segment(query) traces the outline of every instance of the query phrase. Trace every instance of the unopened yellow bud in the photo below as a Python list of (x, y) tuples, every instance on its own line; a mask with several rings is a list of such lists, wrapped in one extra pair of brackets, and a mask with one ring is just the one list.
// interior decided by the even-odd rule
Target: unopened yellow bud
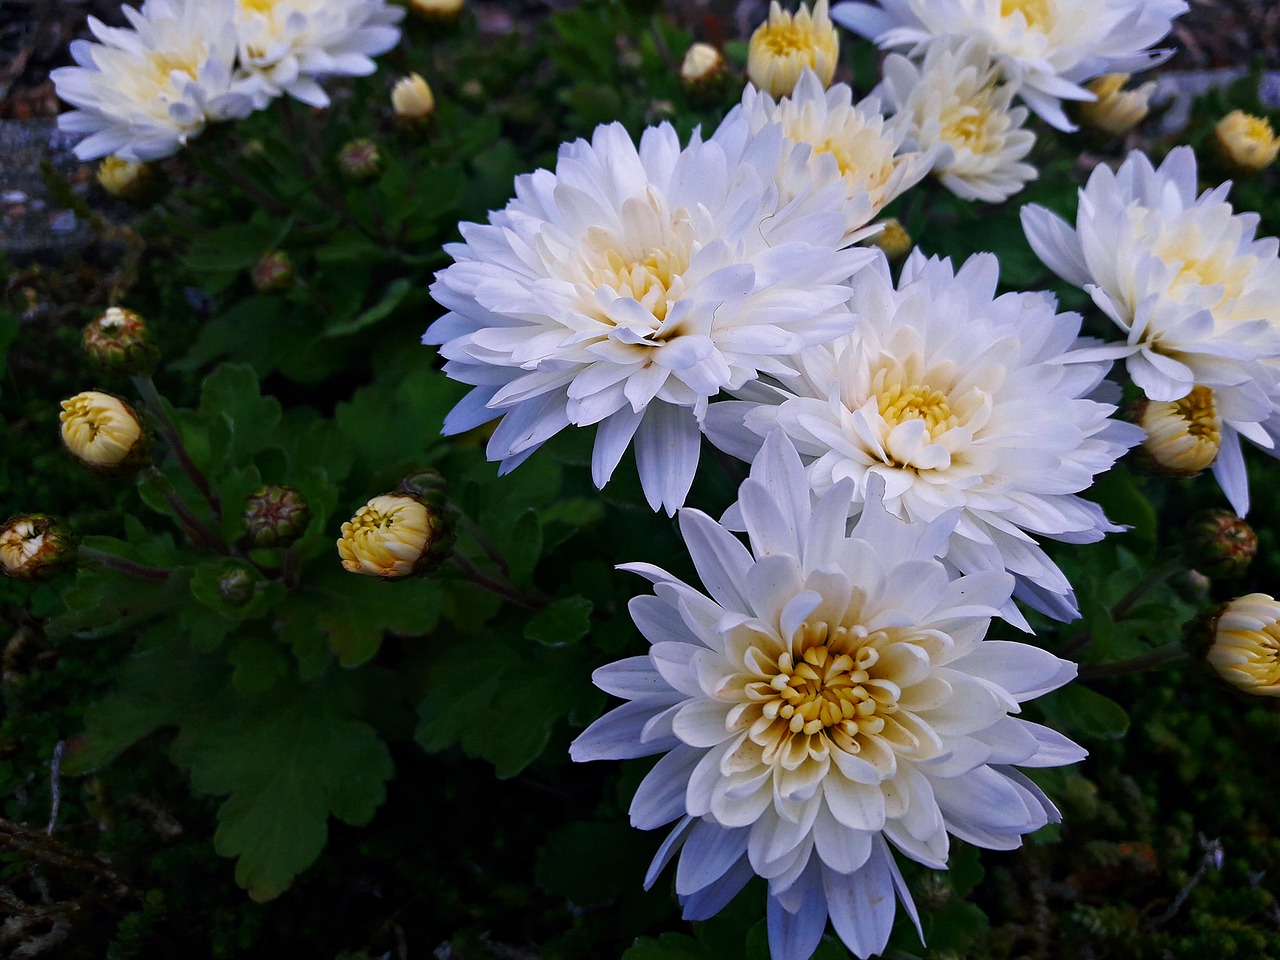
[(127, 465), (139, 458), (143, 447), (143, 429), (137, 414), (126, 402), (112, 395), (94, 391), (86, 391), (61, 402), (61, 437), (69, 452), (90, 468), (108, 471)]
[(350, 572), (389, 579), (398, 579), (417, 573), (430, 573), (451, 554), (454, 538), (453, 525), (442, 508), (428, 505), (408, 494), (392, 493), (373, 498), (349, 521), (342, 525), (342, 537), (336, 542), (344, 569)]
[(126, 160), (113, 155), (104, 159), (99, 165), (96, 176), (97, 181), (107, 193), (116, 198), (133, 203), (141, 203), (150, 198), (155, 181), (154, 170), (146, 163)]
[(723, 72), (725, 60), (719, 50), (707, 43), (698, 42), (690, 46), (683, 60), (680, 71), (681, 79), (686, 85), (696, 85), (713, 80)]
[(817, 0), (811, 12), (807, 4), (802, 4), (794, 16), (782, 10), (777, 0), (772, 1), (768, 19), (755, 30), (749, 41), (747, 75), (752, 84), (776, 98), (790, 96), (804, 69), (812, 69), (824, 87), (832, 83), (839, 56), (839, 43), (837, 34), (828, 14), (828, 0)]
[(435, 100), (430, 87), (422, 76), (415, 72), (403, 78), (395, 84), (391, 96), (392, 104), (397, 121), (408, 126), (423, 126), (430, 121), (435, 111)]
[(1254, 593), (1232, 600), (1223, 607), (1214, 624), (1212, 644), (1205, 658), (1223, 679), (1242, 690), (1255, 695), (1280, 697), (1280, 604), (1268, 594)]
[(426, 22), (437, 25), (453, 24), (459, 19), (465, 5), (465, 0), (410, 0), (409, 6), (411, 13)]
[(897, 218), (889, 218), (882, 222), (883, 229), (869, 238), (867, 242), (881, 249), (891, 263), (898, 263), (904, 260), (911, 251), (913, 245), (912, 238)]
[(1272, 164), (1280, 153), (1280, 143), (1267, 119), (1248, 114), (1236, 109), (1221, 119), (1215, 127), (1215, 137), (1220, 156), (1237, 173), (1255, 173)]
[(1217, 412), (1212, 389), (1197, 385), (1185, 397), (1173, 402), (1141, 401), (1137, 404), (1135, 420), (1148, 434), (1141, 444), (1144, 453), (1159, 471), (1171, 476), (1188, 477), (1199, 473), (1213, 464), (1217, 457), (1221, 441), (1221, 420)]
[(1131, 77), (1126, 73), (1115, 73), (1102, 76), (1087, 84), (1085, 88), (1095, 95), (1096, 100), (1078, 103), (1078, 112), (1082, 122), (1093, 128), (1115, 136), (1123, 136), (1149, 115), (1151, 98), (1157, 86), (1151, 82), (1129, 91), (1122, 89)]
[(11, 518), (0, 529), (0, 567), (7, 577), (18, 580), (35, 581), (50, 579), (68, 567), (74, 560), (75, 550), (71, 535), (61, 520), (44, 514), (32, 514)]

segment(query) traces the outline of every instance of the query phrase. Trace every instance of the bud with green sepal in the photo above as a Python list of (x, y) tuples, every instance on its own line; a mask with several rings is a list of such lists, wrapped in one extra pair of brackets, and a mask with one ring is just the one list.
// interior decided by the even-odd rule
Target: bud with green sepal
[(24, 581), (42, 581), (51, 579), (74, 564), (76, 556), (76, 548), (68, 527), (58, 518), (44, 514), (29, 514), (12, 517), (0, 529), (0, 567), (8, 578)]
[(266, 485), (245, 499), (244, 522), (250, 542), (256, 547), (288, 547), (304, 534), (311, 519), (311, 512), (308, 503), (296, 489), (285, 485)]
[(68, 451), (85, 466), (100, 473), (114, 473), (133, 469), (146, 463), (150, 441), (137, 414), (130, 405), (118, 397), (98, 391), (87, 391), (63, 401), (60, 415), (62, 440)]
[(242, 608), (253, 600), (256, 590), (256, 581), (243, 567), (230, 567), (219, 576), (217, 589), (219, 596), (230, 608)]
[(344, 569), (351, 572), (390, 580), (433, 573), (452, 554), (455, 540), (454, 520), (444, 506), (425, 503), (417, 497), (406, 493), (395, 492), (373, 498), (342, 526), (342, 537), (336, 542)]
[(444, 476), (437, 470), (427, 468), (406, 476), (398, 485), (396, 492), (411, 495), (430, 507), (442, 508), (446, 505), (448, 488)]
[(292, 260), (285, 251), (275, 250), (264, 254), (255, 265), (251, 272), (252, 284), (256, 292), (263, 294), (284, 293), (294, 286), (296, 278)]
[(379, 147), (376, 142), (368, 138), (360, 138), (347, 142), (337, 153), (337, 163), (339, 170), (344, 178), (354, 183), (368, 183), (378, 178), (384, 170), (384, 161)]
[(1196, 569), (1213, 578), (1229, 578), (1241, 576), (1249, 567), (1257, 551), (1257, 536), (1249, 524), (1229, 510), (1216, 509), (1205, 511), (1193, 518), (1188, 530), (1185, 552), (1187, 562)]
[(159, 352), (153, 342), (147, 325), (143, 318), (134, 311), (119, 307), (111, 307), (84, 328), (82, 342), (86, 355), (95, 366), (104, 372), (130, 376), (136, 376), (150, 373), (158, 362)]

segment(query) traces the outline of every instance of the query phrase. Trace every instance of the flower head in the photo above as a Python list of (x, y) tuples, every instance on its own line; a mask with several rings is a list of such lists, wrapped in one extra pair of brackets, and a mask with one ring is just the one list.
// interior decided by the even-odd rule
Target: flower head
[(348, 180), (355, 183), (365, 183), (373, 181), (382, 174), (385, 168), (385, 161), (377, 142), (369, 138), (362, 137), (349, 141), (341, 147), (336, 157), (336, 161), (340, 172)]
[(999, 82), (999, 70), (990, 60), (988, 45), (979, 39), (931, 44), (920, 67), (900, 55), (891, 55), (884, 64), (884, 92), (889, 107), (909, 124), (911, 140), (920, 148), (944, 148), (934, 165), (934, 172), (946, 187), (964, 199), (1000, 203), (1021, 190), (1027, 182), (1037, 177), (1036, 169), (1023, 161), (1035, 143), (1035, 135), (1021, 127), (1027, 116), (1026, 108), (1011, 108), (1014, 86)]
[(96, 178), (100, 186), (113, 197), (133, 203), (143, 203), (152, 195), (155, 184), (155, 174), (153, 168), (147, 163), (125, 160), (120, 157), (112, 155), (102, 160), (96, 173)]
[(1028, 107), (1061, 131), (1075, 129), (1062, 109), (1062, 99), (1088, 101), (1094, 96), (1080, 84), (1108, 72), (1144, 70), (1165, 60), (1170, 52), (1149, 49), (1169, 33), (1173, 20), (1188, 9), (1185, 0), (880, 0), (876, 2), (839, 2), (831, 13), (835, 21), (886, 48), (905, 49), (916, 58), (931, 44), (944, 38), (981, 39), (990, 45), (992, 57)]
[(317, 81), (330, 76), (365, 76), (375, 72), (373, 57), (392, 49), (400, 40), (399, 22), (405, 11), (382, 0), (235, 0), (235, 20), (238, 37), (241, 72), (246, 76), (259, 109), (276, 96), (287, 95), (315, 107), (327, 107), (330, 99)]
[(489, 442), (488, 455), (510, 470), (566, 425), (598, 425), (592, 467), (595, 484), (605, 485), (633, 437), (640, 476), (649, 504), (673, 512), (683, 503), (697, 467), (701, 420), (711, 397), (767, 374), (789, 370), (784, 358), (852, 329), (844, 282), (874, 256), (867, 250), (844, 250), (846, 188), (833, 162), (816, 170), (796, 196), (780, 197), (774, 183), (785, 139), (776, 127), (761, 135), (748, 160), (729, 155), (719, 143), (696, 139), (682, 150), (673, 129), (666, 124), (646, 130), (638, 149), (620, 125), (598, 127), (592, 140), (563, 145), (556, 169), (517, 178), (516, 198), (484, 224), (461, 224), (464, 243), (446, 247), (457, 262), (438, 274), (431, 293), (449, 312), (428, 329), (424, 341), (442, 345), (446, 374), (475, 388), (445, 419), (445, 433), (462, 433), (498, 416), (504, 417)]
[(783, 11), (777, 0), (771, 1), (768, 19), (754, 31), (749, 41), (747, 75), (751, 84), (776, 98), (790, 96), (804, 70), (812, 70), (823, 88), (831, 83), (839, 58), (839, 42), (837, 33), (828, 15), (828, 0), (816, 0), (811, 13), (808, 4), (801, 3), (795, 16)]
[(1260, 220), (1255, 213), (1236, 214), (1225, 198), (1229, 183), (1197, 196), (1196, 160), (1190, 147), (1178, 147), (1156, 169), (1144, 154), (1134, 151), (1115, 172), (1099, 164), (1081, 191), (1075, 228), (1041, 206), (1024, 206), (1022, 218), (1029, 242), (1041, 259), (1062, 278), (1085, 289), (1125, 336), (1125, 342), (1099, 347), (1096, 357), (1124, 358), (1132, 381), (1153, 401), (1179, 401), (1198, 385), (1210, 388), (1222, 423), (1221, 449), (1213, 472), (1240, 516), (1248, 511), (1248, 489), (1238, 437), (1243, 435), (1265, 449), (1275, 451), (1280, 421), (1280, 240), (1254, 237)]
[(1267, 119), (1236, 110), (1223, 117), (1215, 126), (1215, 140), (1219, 153), (1232, 169), (1243, 174), (1255, 173), (1271, 165), (1280, 153), (1280, 142)]
[(297, 490), (287, 485), (273, 484), (262, 487), (246, 498), (243, 515), (244, 524), (250, 540), (257, 547), (287, 547), (303, 535), (311, 519), (311, 511), (307, 502)]
[(889, 846), (932, 868), (945, 868), (951, 835), (990, 849), (1015, 849), (1024, 835), (1059, 817), (1050, 800), (1011, 764), (1054, 766), (1078, 761), (1085, 752), (1049, 728), (1014, 717), (1020, 703), (1065, 684), (1076, 667), (1028, 644), (984, 640), (989, 623), (1008, 602), (1013, 579), (1002, 571), (952, 578), (935, 554), (949, 536), (955, 514), (929, 522), (902, 522), (881, 509), (875, 490), (851, 536), (843, 523), (852, 484), (845, 480), (813, 504), (803, 466), (790, 441), (777, 432), (767, 440), (740, 493), (751, 549), (706, 515), (686, 508), (679, 517), (683, 535), (706, 594), (645, 563), (623, 566), (653, 581), (656, 594), (632, 599), (630, 613), (651, 646), (647, 654), (599, 668), (592, 678), (605, 691), (630, 701), (593, 723), (570, 747), (575, 761), (666, 753), (641, 784), (630, 807), (633, 826), (648, 829), (678, 821), (648, 873), (647, 885), (679, 850), (676, 889), (688, 919), (705, 919), (719, 910), (755, 873), (769, 880), (768, 937), (773, 957), (809, 957), (823, 933), (829, 915), (840, 939), (860, 958), (884, 950), (899, 897), (914, 921), (916, 913)]
[(62, 440), (69, 452), (88, 467), (108, 471), (128, 465), (139, 458), (145, 445), (142, 425), (135, 411), (124, 401), (112, 395), (88, 390), (63, 401), (60, 415)]
[(348, 571), (390, 580), (434, 571), (452, 552), (454, 537), (453, 525), (443, 510), (432, 508), (409, 494), (393, 493), (373, 498), (341, 527), (342, 536), (337, 542), (338, 551), (344, 568)]
[(11, 518), (0, 529), (0, 568), (8, 578), (26, 581), (38, 581), (50, 579), (65, 569), (74, 561), (76, 552), (70, 532), (61, 520), (44, 514), (31, 514)]
[(91, 362), (104, 371), (132, 376), (148, 372), (154, 367), (159, 355), (145, 320), (134, 311), (118, 307), (111, 307), (86, 326), (82, 335), (82, 345)]
[(1264, 696), (1280, 697), (1280, 603), (1267, 594), (1254, 593), (1232, 600), (1223, 607), (1214, 625), (1213, 642), (1205, 657), (1223, 679), (1247, 693)]
[(1210, 577), (1232, 578), (1242, 575), (1251, 564), (1257, 552), (1258, 540), (1256, 533), (1248, 523), (1229, 510), (1213, 509), (1195, 516), (1189, 527), (1184, 552), (1189, 564)]
[(1077, 615), (1068, 580), (1032, 537), (1091, 543), (1114, 529), (1097, 506), (1078, 496), (1142, 435), (1134, 426), (1110, 418), (1117, 408), (1094, 397), (1110, 365), (1077, 355), (1078, 314), (1058, 314), (1051, 295), (1012, 293), (997, 297), (998, 265), (992, 254), (975, 255), (956, 272), (948, 260), (927, 259), (917, 251), (906, 262), (896, 289), (883, 259), (855, 279), (851, 307), (860, 320), (855, 334), (805, 352), (795, 361), (798, 373), (740, 391), (741, 400), (713, 404), (705, 424), (710, 440), (725, 451), (749, 461), (769, 434), (780, 428), (792, 439), (807, 465), (807, 481), (820, 495), (848, 478), (853, 481), (846, 511), (853, 517), (864, 507), (873, 477), (884, 481), (883, 507), (905, 520), (931, 521), (958, 509), (960, 517), (945, 552), (947, 562), (964, 573), (1005, 569), (1018, 576), (1018, 597), (1063, 620)]
[(1079, 117), (1089, 127), (1116, 136), (1121, 136), (1129, 132), (1149, 114), (1150, 100), (1156, 89), (1156, 84), (1152, 81), (1132, 90), (1123, 90), (1130, 77), (1128, 73), (1111, 73), (1098, 78), (1086, 85), (1086, 89), (1096, 97), (1095, 101), (1082, 101), (1078, 107)]
[(78, 39), (69, 48), (76, 65), (51, 71), (58, 97), (78, 108), (59, 117), (59, 128), (69, 133), (86, 135), (74, 148), (82, 161), (113, 154), (126, 161), (150, 161), (170, 156), (203, 131), (208, 122), (247, 116), (254, 108), (250, 90), (233, 74), (236, 52), (236, 33), (233, 21), (235, 0), (149, 0), (139, 9), (122, 6), (129, 28), (110, 28), (91, 16), (88, 24), (98, 43)]
[(693, 96), (708, 92), (720, 91), (723, 86), (722, 82), (726, 75), (724, 57), (716, 47), (706, 43), (699, 42), (691, 45), (681, 63), (680, 74), (681, 82), (688, 94)]
[(783, 197), (792, 198), (804, 192), (810, 179), (824, 175), (821, 170), (834, 160), (846, 187), (847, 240), (861, 239), (876, 229), (865, 227), (887, 204), (927, 175), (934, 161), (934, 152), (915, 150), (905, 144), (908, 131), (904, 119), (885, 120), (877, 97), (870, 97), (854, 105), (850, 85), (841, 83), (824, 90), (818, 76), (805, 69), (790, 96), (775, 101), (768, 93), (748, 85), (740, 104), (727, 115), (712, 137), (732, 157), (750, 157), (763, 137), (766, 143), (779, 127), (790, 149), (780, 155), (775, 176)]
[(890, 263), (896, 265), (904, 261), (913, 248), (913, 242), (911, 237), (898, 219), (890, 218), (878, 225), (882, 228), (869, 238), (869, 242), (880, 249)]
[(415, 72), (399, 80), (392, 90), (391, 99), (394, 113), (398, 122), (410, 126), (427, 124), (435, 113), (435, 99), (430, 87), (422, 76)]
[(1188, 477), (1196, 475), (1214, 464), (1221, 448), (1222, 420), (1217, 410), (1213, 390), (1203, 386), (1196, 386), (1184, 397), (1174, 401), (1153, 401), (1142, 399), (1136, 404), (1134, 420), (1146, 432), (1141, 444), (1142, 452), (1159, 473), (1175, 477)]

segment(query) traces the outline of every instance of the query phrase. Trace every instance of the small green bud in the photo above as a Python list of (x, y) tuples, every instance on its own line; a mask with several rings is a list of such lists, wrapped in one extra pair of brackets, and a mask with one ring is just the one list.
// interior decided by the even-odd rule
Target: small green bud
[(284, 485), (265, 486), (249, 496), (245, 502), (244, 521), (249, 538), (255, 547), (287, 547), (304, 534), (311, 518), (311, 511), (306, 501), (296, 489)]
[(0, 564), (6, 576), (12, 579), (26, 581), (42, 581), (51, 579), (72, 565), (76, 557), (76, 548), (68, 528), (62, 520), (46, 514), (31, 514), (12, 517), (0, 529)]
[(1229, 510), (1215, 509), (1203, 512), (1191, 520), (1185, 547), (1187, 562), (1208, 576), (1216, 578), (1229, 578), (1241, 576), (1249, 567), (1257, 551), (1257, 536), (1249, 524)]
[(397, 492), (407, 494), (434, 508), (442, 508), (447, 500), (447, 483), (444, 477), (439, 471), (428, 468), (405, 477), (397, 487)]
[(368, 183), (378, 178), (384, 170), (384, 161), (377, 143), (368, 138), (358, 138), (347, 143), (340, 150), (337, 156), (338, 167), (344, 177), (353, 183)]
[(251, 274), (252, 285), (259, 294), (283, 293), (291, 289), (294, 285), (296, 277), (293, 264), (288, 254), (284, 251), (276, 250), (265, 253), (253, 268)]
[(93, 364), (104, 372), (132, 376), (147, 374), (153, 370), (159, 357), (159, 352), (152, 341), (147, 325), (141, 316), (130, 310), (118, 307), (111, 307), (84, 328), (82, 339), (83, 349)]
[(239, 567), (229, 567), (218, 579), (218, 594), (229, 607), (240, 608), (248, 604), (254, 597), (256, 586), (254, 579), (247, 570)]

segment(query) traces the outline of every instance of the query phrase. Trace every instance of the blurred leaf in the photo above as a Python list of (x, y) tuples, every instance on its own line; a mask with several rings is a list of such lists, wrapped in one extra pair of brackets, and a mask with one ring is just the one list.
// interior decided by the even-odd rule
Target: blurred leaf
[(587, 634), (590, 628), (592, 602), (581, 595), (559, 600), (535, 614), (526, 625), (524, 632), (525, 638), (547, 646), (558, 647), (575, 643)]
[(1039, 698), (1036, 703), (1053, 726), (1069, 734), (1076, 734), (1089, 739), (1114, 740), (1124, 736), (1128, 728), (1129, 718), (1123, 707), (1114, 700), (1077, 682)]

